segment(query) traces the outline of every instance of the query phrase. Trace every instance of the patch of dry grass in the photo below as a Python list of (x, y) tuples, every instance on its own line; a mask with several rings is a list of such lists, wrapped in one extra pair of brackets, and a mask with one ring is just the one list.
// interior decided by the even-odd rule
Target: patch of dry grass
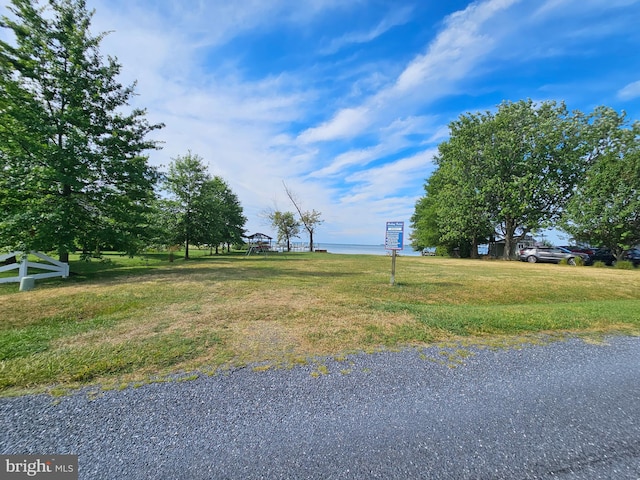
[(518, 262), (460, 260), (429, 257), (398, 257), (395, 287), (390, 285), (390, 259), (376, 256), (295, 254), (269, 257), (220, 256), (173, 264), (156, 262), (144, 267), (125, 259), (114, 259), (107, 268), (73, 278), (39, 283), (34, 291), (20, 293), (4, 285), (0, 290), (0, 387), (4, 394), (43, 390), (55, 385), (66, 387), (95, 382), (112, 385), (164, 377), (178, 371), (211, 370), (224, 366), (258, 363), (272, 365), (303, 362), (305, 358), (466, 338), (485, 342), (543, 332), (592, 332), (602, 335), (614, 332), (636, 334), (640, 331), (638, 282), (640, 271), (530, 264)]

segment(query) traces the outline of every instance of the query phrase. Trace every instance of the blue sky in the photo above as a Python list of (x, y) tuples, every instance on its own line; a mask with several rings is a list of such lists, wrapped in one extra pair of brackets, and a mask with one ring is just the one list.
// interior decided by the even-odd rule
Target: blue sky
[(464, 113), (491, 110), (504, 100), (564, 100), (569, 108), (587, 112), (602, 104), (627, 112), (631, 119), (640, 119), (640, 0), (482, 0), (476, 1), (392, 0), (88, 0), (88, 8), (95, 8), (94, 32), (111, 31), (102, 44), (102, 53), (116, 56), (123, 66), (122, 81), (138, 81), (135, 106), (147, 107), (149, 120), (167, 125), (156, 137), (165, 142), (163, 150), (151, 153), (151, 163), (166, 166), (172, 158), (190, 151), (203, 157), (212, 175), (221, 175), (243, 202), (250, 232), (274, 233), (263, 216), (266, 209), (293, 210), (284, 193), (283, 181), (296, 193), (304, 208), (321, 211), (324, 222), (314, 235), (317, 243), (383, 243), (386, 221), (409, 221), (426, 179), (433, 170), (432, 158), (439, 142), (447, 139), (448, 123)]

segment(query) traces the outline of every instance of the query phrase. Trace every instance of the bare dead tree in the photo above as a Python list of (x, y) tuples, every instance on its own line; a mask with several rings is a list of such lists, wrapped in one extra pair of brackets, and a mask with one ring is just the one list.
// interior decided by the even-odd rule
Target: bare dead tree
[(298, 213), (302, 224), (309, 234), (309, 248), (312, 253), (314, 249), (313, 235), (316, 227), (325, 221), (320, 218), (321, 213), (313, 209), (310, 211), (303, 211), (301, 207), (301, 203), (293, 191), (289, 189), (283, 180), (283, 185), (286, 193)]

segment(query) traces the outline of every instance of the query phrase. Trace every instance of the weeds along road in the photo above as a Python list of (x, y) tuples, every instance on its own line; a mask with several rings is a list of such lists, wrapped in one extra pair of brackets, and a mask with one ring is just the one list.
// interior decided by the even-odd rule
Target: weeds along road
[(247, 368), (190, 381), (153, 384), (95, 395), (83, 392), (53, 401), (50, 397), (36, 396), (0, 400), (0, 453), (79, 454), (80, 479), (255, 479), (259, 478), (324, 479), (450, 479), (640, 479), (640, 337), (611, 337), (599, 345), (575, 339), (516, 349), (432, 348), (361, 355), (315, 362), (288, 370), (255, 371)]

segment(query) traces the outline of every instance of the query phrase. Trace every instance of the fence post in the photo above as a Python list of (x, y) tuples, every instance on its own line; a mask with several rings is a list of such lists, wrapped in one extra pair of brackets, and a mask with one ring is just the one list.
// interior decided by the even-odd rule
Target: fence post
[(22, 251), (22, 255), (18, 276), (21, 281), (22, 278), (27, 276), (28, 268), (28, 254)]

